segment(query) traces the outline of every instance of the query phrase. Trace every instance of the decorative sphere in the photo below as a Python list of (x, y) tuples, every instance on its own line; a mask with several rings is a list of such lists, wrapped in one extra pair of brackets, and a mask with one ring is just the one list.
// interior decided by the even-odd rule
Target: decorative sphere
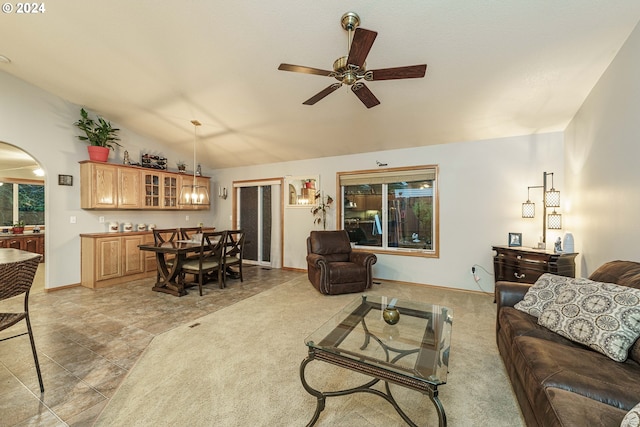
[(399, 322), (400, 314), (397, 308), (393, 307), (394, 308), (385, 308), (383, 311), (383, 318), (387, 324), (394, 325)]

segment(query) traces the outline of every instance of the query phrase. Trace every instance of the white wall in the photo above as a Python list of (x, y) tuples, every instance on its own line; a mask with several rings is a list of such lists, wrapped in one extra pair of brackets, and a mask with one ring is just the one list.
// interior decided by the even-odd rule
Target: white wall
[[(522, 232), (524, 246), (534, 246), (542, 233), (542, 217), (529, 220), (521, 219), (521, 204), (527, 199), (527, 186), (542, 185), (543, 171), (554, 172), (555, 187), (563, 191), (563, 134), (554, 133), (415, 148), (247, 167), (216, 170), (213, 180), (229, 188), (233, 181), (287, 176), (320, 175), (320, 190), (332, 196), (336, 195), (336, 172), (377, 168), (376, 159), (393, 167), (433, 164), (439, 164), (440, 217), (440, 255), (438, 259), (384, 255), (378, 255), (378, 262), (374, 267), (374, 275), (379, 278), (467, 289), (478, 289), (470, 273), (472, 265), (479, 264), (492, 274), (492, 244), (506, 244), (508, 232)], [(308, 208), (285, 208), (285, 250), (283, 265), (287, 267), (306, 269), (306, 253), (305, 240), (311, 230), (320, 226), (313, 226), (313, 217)], [(232, 203), (230, 198), (218, 204), (213, 220), (219, 228), (224, 228), (230, 225)], [(482, 285), (486, 291), (493, 291), (493, 276), (479, 269)], [(541, 190), (532, 190), (531, 196), (540, 214), (542, 195)], [(334, 208), (327, 229), (335, 229), (336, 216)], [(547, 242), (551, 242), (562, 233), (548, 232)]]
[[(120, 222), (129, 221), (133, 223), (156, 223), (159, 227), (170, 226), (194, 226), (200, 222), (213, 226), (211, 211), (189, 213), (190, 219), (186, 222), (184, 213), (143, 211), (88, 211), (80, 209), (79, 161), (88, 159), (86, 144), (80, 143), (76, 137), (77, 129), (72, 125), (79, 117), (80, 107), (54, 96), (8, 74), (0, 71), (0, 140), (19, 147), (36, 159), (46, 173), (45, 182), (46, 226), (45, 249), (46, 264), (45, 271), (45, 287), (51, 288), (80, 283), (80, 242), (79, 233), (105, 232), (105, 225), (98, 222), (98, 216), (105, 216), (107, 222), (114, 220)], [(156, 144), (152, 141), (123, 129), (120, 135), (125, 149), (129, 150), (132, 160), (139, 159), (140, 152), (159, 153)], [(57, 174), (65, 174), (74, 176), (74, 186), (57, 186)], [(122, 150), (110, 155), (110, 162), (122, 163)], [(161, 153), (174, 162), (176, 156), (166, 150)], [(70, 216), (76, 216), (77, 224), (70, 224)], [(210, 171), (204, 166), (203, 174), (210, 175)]]
[[(80, 279), (80, 233), (104, 231), (104, 225), (97, 223), (100, 215), (108, 220), (154, 223), (161, 227), (194, 225), (200, 222), (222, 229), (231, 227), (232, 197), (224, 200), (215, 197), (219, 184), (230, 189), (233, 181), (304, 175), (320, 175), (320, 188), (325, 194), (336, 195), (336, 172), (376, 168), (376, 159), (391, 167), (439, 164), (440, 216), (440, 259), (381, 255), (374, 269), (375, 277), (466, 289), (478, 289), (470, 273), (471, 265), (480, 264), (487, 272), (480, 269), (481, 284), (485, 291), (493, 291), (491, 244), (506, 244), (508, 232), (523, 232), (523, 245), (534, 246), (541, 233), (541, 219), (525, 220), (521, 218), (521, 203), (525, 201), (527, 186), (542, 185), (542, 172), (554, 172), (556, 188), (563, 190), (563, 135), (559, 133), (516, 137), (353, 155), (211, 171), (203, 165), (205, 174), (212, 176), (213, 205), (210, 212), (189, 212), (190, 220), (185, 221), (185, 213), (142, 211), (87, 211), (80, 209), (79, 161), (86, 159), (86, 148), (76, 140), (77, 131), (72, 124), (78, 119), (79, 107), (58, 98), (0, 71), (0, 140), (21, 147), (38, 161), (46, 172), (46, 287), (51, 288), (78, 283)], [(284, 266), (305, 269), (305, 238), (314, 227), (312, 214), (306, 209), (284, 209)], [(157, 152), (155, 142), (122, 129), (122, 142), (135, 160), (141, 152)], [(57, 186), (57, 174), (74, 175), (74, 187)], [(328, 229), (335, 229), (335, 210), (329, 219)], [(122, 152), (111, 156), (111, 162), (121, 162)], [(77, 216), (77, 224), (69, 224), (69, 216)], [(532, 201), (543, 196), (532, 192)], [(558, 236), (549, 232), (548, 242)], [(164, 151), (165, 155), (172, 161), (172, 153)]]
[(566, 180), (571, 198), (571, 213), (569, 217), (569, 226), (574, 232), (576, 247), (581, 253), (580, 275), (586, 276), (605, 262), (618, 259), (639, 261), (638, 244), (640, 237), (638, 218), (640, 211), (640, 78), (640, 25), (632, 33), (610, 66), (598, 82), (565, 132)]

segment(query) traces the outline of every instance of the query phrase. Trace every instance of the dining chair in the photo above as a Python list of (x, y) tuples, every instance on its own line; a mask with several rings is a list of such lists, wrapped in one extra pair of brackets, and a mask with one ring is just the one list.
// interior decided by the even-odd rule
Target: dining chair
[(20, 321), (25, 320), (28, 331), (0, 339), (0, 341), (3, 341), (29, 334), (30, 342), (38, 379), (39, 383), (40, 391), (44, 393), (44, 387), (33, 334), (29, 314), (29, 294), (33, 281), (41, 256), (37, 255), (26, 261), (22, 262), (18, 266), (6, 264), (0, 264), (0, 301), (19, 296), (24, 294), (24, 309), (20, 312), (0, 312), (0, 331), (7, 329), (19, 323)]
[(226, 231), (203, 232), (200, 251), (197, 259), (188, 259), (181, 265), (181, 278), (185, 273), (192, 274), (197, 277), (197, 282), (199, 289), (200, 296), (203, 296), (202, 287), (206, 279), (212, 278), (211, 273), (217, 272), (217, 278), (220, 288), (224, 288), (224, 265), (223, 261), (224, 247), (226, 240)]
[[(245, 238), (245, 234), (243, 230), (239, 229), (240, 230), (227, 230), (227, 237), (225, 246), (224, 263), (226, 274), (234, 272), (228, 269), (230, 266), (237, 265), (238, 267), (238, 275), (242, 283), (243, 280), (242, 263)], [(223, 285), (226, 286), (226, 279), (223, 278)]]
[(203, 233), (202, 232), (202, 227), (191, 227), (187, 228), (180, 228), (180, 239), (183, 240), (192, 240), (194, 236), (194, 235)]
[[(177, 241), (181, 231), (177, 228), (167, 228), (165, 229), (154, 229), (153, 232), (155, 246), (164, 243)], [(167, 266), (172, 267), (174, 260), (172, 259), (167, 259), (166, 262)], [(158, 269), (157, 274), (157, 281), (160, 281), (160, 272)]]

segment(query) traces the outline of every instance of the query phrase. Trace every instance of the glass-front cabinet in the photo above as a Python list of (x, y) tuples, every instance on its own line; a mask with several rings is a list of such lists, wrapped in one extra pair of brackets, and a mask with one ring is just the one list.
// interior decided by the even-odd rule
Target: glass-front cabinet
[(157, 172), (143, 172), (144, 190), (144, 206), (147, 208), (160, 208), (161, 180), (161, 173)]
[(163, 207), (170, 209), (176, 209), (178, 206), (179, 189), (178, 182), (178, 177), (174, 175), (166, 175), (166, 173), (163, 177)]

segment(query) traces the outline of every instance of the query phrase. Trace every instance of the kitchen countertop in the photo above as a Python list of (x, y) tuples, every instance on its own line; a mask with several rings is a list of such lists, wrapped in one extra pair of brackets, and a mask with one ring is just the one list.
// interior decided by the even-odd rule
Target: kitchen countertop
[(34, 233), (30, 231), (27, 232), (21, 233), (22, 234), (5, 233), (0, 232), (0, 238), (21, 237), (19, 236), (43, 235), (46, 233), (42, 231), (38, 233)]

